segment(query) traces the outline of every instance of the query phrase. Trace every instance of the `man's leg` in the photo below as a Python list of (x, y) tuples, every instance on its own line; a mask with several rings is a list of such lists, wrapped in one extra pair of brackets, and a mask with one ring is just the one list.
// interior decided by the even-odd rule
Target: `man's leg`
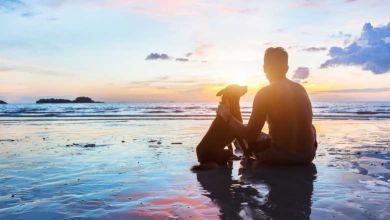
[(256, 143), (252, 146), (252, 150), (254, 153), (257, 159), (260, 163), (268, 164), (281, 165), (302, 164), (306, 164), (311, 163), (314, 157), (313, 150), (315, 155), (315, 148), (313, 145), (313, 149), (308, 150), (308, 152), (302, 153), (295, 153), (287, 152), (276, 147), (272, 145), (271, 139), (269, 135), (262, 132), (258, 137)]
[(316, 150), (317, 148), (316, 131), (313, 125), (313, 127), (315, 138), (315, 142), (312, 148), (308, 149), (304, 152), (298, 153), (287, 152), (278, 148), (275, 146), (273, 146), (271, 138), (269, 135), (262, 132), (258, 137), (255, 143), (249, 146), (249, 150), (254, 153), (257, 159), (260, 163), (271, 164), (281, 164), (279, 165), (287, 164), (285, 165), (292, 164), (307, 164), (311, 163), (315, 156)]
[(252, 153), (257, 154), (263, 152), (269, 148), (271, 147), (271, 139), (269, 135), (265, 133), (261, 132), (257, 138), (255, 143), (250, 145), (249, 147), (249, 151), (254, 152)]

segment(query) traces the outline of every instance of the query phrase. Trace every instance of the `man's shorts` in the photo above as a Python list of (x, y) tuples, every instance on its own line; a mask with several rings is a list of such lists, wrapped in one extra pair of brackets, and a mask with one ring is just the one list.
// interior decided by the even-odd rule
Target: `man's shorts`
[(315, 157), (317, 145), (317, 143), (310, 149), (304, 152), (289, 152), (285, 150), (279, 148), (273, 144), (270, 136), (262, 132), (258, 137), (254, 145), (249, 148), (254, 152), (257, 159), (260, 163), (271, 164), (289, 165), (290, 164), (310, 164)]

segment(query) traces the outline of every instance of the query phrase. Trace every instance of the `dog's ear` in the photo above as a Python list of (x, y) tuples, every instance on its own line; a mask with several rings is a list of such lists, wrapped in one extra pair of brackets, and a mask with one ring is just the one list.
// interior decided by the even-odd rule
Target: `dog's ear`
[(224, 93), (225, 92), (225, 88), (221, 90), (215, 95), (218, 96), (222, 96)]

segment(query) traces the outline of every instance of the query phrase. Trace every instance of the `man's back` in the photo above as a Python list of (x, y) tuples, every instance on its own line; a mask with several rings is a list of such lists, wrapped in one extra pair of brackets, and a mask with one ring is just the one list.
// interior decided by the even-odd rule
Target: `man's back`
[(299, 84), (286, 79), (272, 83), (260, 91), (262, 97), (266, 99), (263, 103), (265, 104), (267, 121), (269, 128), (269, 133), (274, 144), (279, 148), (291, 152), (300, 152), (313, 148), (315, 140), (314, 130), (312, 126), (312, 110), (309, 98), (304, 88)]

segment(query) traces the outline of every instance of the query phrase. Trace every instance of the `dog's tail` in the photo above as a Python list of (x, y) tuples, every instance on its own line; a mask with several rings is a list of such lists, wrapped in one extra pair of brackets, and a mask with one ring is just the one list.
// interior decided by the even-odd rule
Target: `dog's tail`
[(195, 172), (198, 171), (210, 170), (218, 168), (220, 166), (216, 163), (201, 163), (203, 164), (195, 165), (191, 168), (191, 171)]

